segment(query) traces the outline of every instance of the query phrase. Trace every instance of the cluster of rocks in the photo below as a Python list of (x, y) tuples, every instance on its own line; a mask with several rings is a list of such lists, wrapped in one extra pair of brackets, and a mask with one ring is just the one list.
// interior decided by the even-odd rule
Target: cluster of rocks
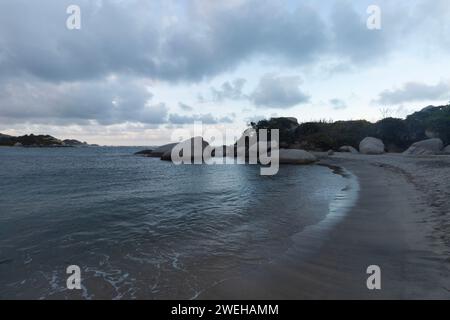
[[(149, 157), (156, 157), (166, 161), (173, 161), (173, 152), (177, 152), (182, 159), (184, 150), (191, 148), (190, 157), (193, 162), (197, 163), (201, 163), (206, 160), (205, 155), (213, 157), (222, 157), (231, 155), (234, 157), (242, 157), (248, 160), (250, 151), (254, 147), (238, 148), (236, 145), (232, 146), (225, 146), (214, 148), (201, 137), (195, 137), (179, 143), (173, 143), (164, 145), (152, 150), (148, 149), (137, 152), (134, 154)], [(445, 154), (450, 154), (450, 146), (443, 148), (442, 140), (438, 138), (433, 138), (414, 143), (402, 154), (409, 155), (422, 155)], [(378, 155), (387, 152), (384, 143), (379, 139), (372, 137), (366, 137), (359, 143), (359, 152), (354, 146), (343, 146), (339, 148), (338, 152), (346, 152), (354, 154)], [(279, 164), (309, 164), (314, 163), (318, 160), (315, 155), (302, 149), (288, 148), (279, 148)], [(201, 146), (197, 151), (202, 152), (195, 152), (194, 145)], [(334, 154), (333, 149), (328, 152), (330, 156)]]
[(386, 149), (384, 143), (379, 139), (372, 137), (366, 137), (360, 142), (359, 147), (359, 152), (356, 148), (352, 146), (348, 146), (348, 145), (340, 147), (338, 150), (340, 152), (346, 152), (354, 154), (360, 154), (358, 153), (365, 154), (374, 155), (381, 154), (385, 153)]
[[(450, 145), (444, 148), (442, 140), (438, 138), (432, 138), (416, 142), (410, 146), (407, 150), (402, 153), (405, 155), (429, 155), (450, 154)], [(359, 151), (355, 148), (351, 146), (343, 146), (339, 148), (339, 152), (359, 153), (372, 155), (381, 154), (385, 153), (385, 147), (383, 142), (379, 139), (372, 137), (367, 137), (361, 141), (359, 145)]]
[[(134, 154), (146, 157), (156, 157), (166, 161), (172, 161), (173, 152), (178, 152), (178, 154), (182, 159), (184, 150), (191, 148), (190, 157), (192, 162), (196, 163), (200, 163), (206, 160), (204, 156), (219, 157), (232, 156), (235, 158), (239, 157), (245, 160), (249, 160), (249, 150), (253, 147), (239, 148), (236, 145), (232, 146), (213, 147), (201, 137), (195, 137), (179, 143), (166, 144), (155, 149), (148, 149), (137, 152)], [(279, 151), (279, 163), (284, 164), (310, 164), (316, 162), (317, 158), (312, 154), (304, 150), (296, 149), (287, 149), (281, 148)], [(201, 155), (199, 152), (195, 152), (194, 148), (195, 144), (201, 145)]]

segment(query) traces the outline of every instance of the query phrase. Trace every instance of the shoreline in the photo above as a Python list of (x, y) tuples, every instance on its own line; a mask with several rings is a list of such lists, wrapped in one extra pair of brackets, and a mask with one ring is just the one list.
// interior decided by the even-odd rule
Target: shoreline
[[(360, 186), (359, 196), (355, 204), (336, 226), (327, 232), (322, 244), (313, 250), (302, 245), (302, 238), (309, 237), (300, 231), (296, 240), (296, 246), (287, 252), (282, 259), (253, 272), (239, 275), (232, 279), (227, 280), (202, 293), (198, 299), (448, 299), (450, 295), (450, 271), (448, 259), (448, 244), (445, 238), (435, 232), (440, 227), (445, 234), (450, 227), (443, 216), (441, 221), (434, 218), (437, 214), (433, 210), (433, 204), (426, 201), (429, 196), (416, 182), (415, 173), (410, 171), (424, 167), (433, 170), (432, 166), (423, 158), (403, 157), (399, 155), (366, 156), (338, 153), (330, 157), (322, 157), (320, 164), (335, 167), (341, 167), (355, 175), (358, 179)], [(378, 265), (381, 269), (381, 290), (368, 290), (366, 286), (367, 275), (366, 270), (369, 265)], [(450, 170), (450, 157), (439, 159), (435, 157), (424, 157), (430, 161), (444, 161), (444, 165)], [(441, 210), (449, 212), (448, 203), (443, 203)], [(445, 179), (445, 174), (431, 179)], [(305, 257), (304, 251), (310, 253)]]

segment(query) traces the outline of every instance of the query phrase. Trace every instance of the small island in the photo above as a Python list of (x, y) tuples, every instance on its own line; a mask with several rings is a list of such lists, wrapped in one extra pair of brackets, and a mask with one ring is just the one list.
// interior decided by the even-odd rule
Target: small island
[(13, 136), (0, 133), (0, 146), (19, 147), (81, 147), (98, 146), (86, 143), (88, 142), (83, 142), (73, 139), (67, 139), (61, 140), (49, 135), (36, 135), (32, 134), (20, 136)]

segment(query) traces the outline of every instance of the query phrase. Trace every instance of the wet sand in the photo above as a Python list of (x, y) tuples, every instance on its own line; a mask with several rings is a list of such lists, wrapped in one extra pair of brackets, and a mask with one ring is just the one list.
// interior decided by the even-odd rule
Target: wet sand
[[(416, 158), (399, 155), (368, 156), (338, 153), (330, 157), (322, 156), (321, 164), (340, 166), (357, 177), (359, 189), (357, 200), (343, 217), (335, 217), (335, 223), (324, 223), (301, 232), (293, 238), (294, 246), (280, 258), (255, 270), (244, 270), (232, 278), (215, 285), (201, 294), (198, 299), (450, 299), (450, 258), (449, 254), (450, 220), (450, 157), (426, 157)], [(381, 269), (381, 290), (369, 290), (366, 285), (367, 275), (366, 270), (369, 265), (378, 265)]]

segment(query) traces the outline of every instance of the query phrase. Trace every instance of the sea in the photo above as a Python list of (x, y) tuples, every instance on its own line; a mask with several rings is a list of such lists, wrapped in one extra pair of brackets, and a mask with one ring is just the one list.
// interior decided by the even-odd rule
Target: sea
[[(259, 165), (179, 165), (153, 158), (133, 155), (139, 147), (28, 148), (0, 147), (0, 299), (196, 299), (219, 283), (237, 274), (248, 272), (275, 261), (294, 246), (310, 246), (308, 242), (296, 243), (295, 238), (307, 229), (324, 222), (338, 211), (330, 209), (347, 207), (339, 204), (351, 199), (356, 191), (349, 188), (351, 177), (327, 166), (313, 165), (304, 166), (282, 165), (275, 176), (261, 176)], [(80, 288), (70, 288), (71, 271), (68, 266), (77, 266), (80, 271)]]

